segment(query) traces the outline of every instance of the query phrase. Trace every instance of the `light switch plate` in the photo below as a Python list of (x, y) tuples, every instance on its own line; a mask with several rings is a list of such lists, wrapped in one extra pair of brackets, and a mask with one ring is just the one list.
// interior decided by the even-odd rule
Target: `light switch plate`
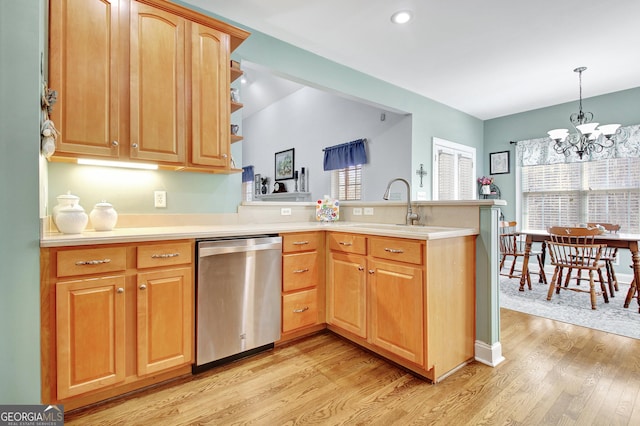
[(352, 213), (354, 216), (358, 216), (362, 215), (362, 208), (353, 208)]
[(281, 208), (281, 215), (284, 216), (290, 216), (292, 213), (291, 208)]
[(364, 215), (374, 215), (374, 208), (372, 207), (365, 207), (364, 210)]

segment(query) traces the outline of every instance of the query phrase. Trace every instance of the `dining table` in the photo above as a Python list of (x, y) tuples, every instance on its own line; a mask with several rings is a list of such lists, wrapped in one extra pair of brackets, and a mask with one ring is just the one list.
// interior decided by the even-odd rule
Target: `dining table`
[[(640, 307), (640, 292), (636, 291), (640, 281), (640, 255), (639, 250), (640, 234), (618, 233), (605, 232), (594, 237), (597, 242), (612, 247), (629, 250), (631, 254), (634, 279), (623, 306), (628, 307), (631, 299), (636, 296)], [(533, 242), (541, 243), (541, 255), (543, 266), (546, 256), (546, 242), (550, 240), (550, 234), (544, 230), (523, 230), (519, 233), (525, 237), (525, 250), (523, 258), (522, 274), (520, 280), (519, 291), (525, 291), (525, 286), (529, 260)], [(542, 277), (539, 281), (542, 282)]]

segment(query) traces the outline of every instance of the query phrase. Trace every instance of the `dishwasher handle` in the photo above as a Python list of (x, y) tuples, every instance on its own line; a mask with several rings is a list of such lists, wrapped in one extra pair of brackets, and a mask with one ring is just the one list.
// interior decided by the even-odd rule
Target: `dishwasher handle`
[(229, 240), (210, 242), (203, 242), (198, 245), (198, 254), (200, 258), (216, 255), (234, 253), (258, 251), (271, 250), (281, 250), (282, 246), (281, 237), (275, 237), (273, 238)]

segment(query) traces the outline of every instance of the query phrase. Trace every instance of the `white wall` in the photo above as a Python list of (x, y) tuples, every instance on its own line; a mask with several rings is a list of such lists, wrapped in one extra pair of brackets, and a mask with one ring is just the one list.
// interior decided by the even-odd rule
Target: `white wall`
[[(295, 147), (295, 169), (300, 170), (302, 166), (309, 171), (309, 186), (313, 201), (330, 192), (330, 172), (323, 171), (323, 148), (366, 137), (369, 163), (363, 167), (363, 201), (380, 201), (389, 180), (395, 177), (411, 178), (411, 132), (412, 120), (410, 115), (401, 115), (309, 87), (305, 87), (242, 121), (243, 166), (253, 165), (255, 173), (270, 177), (270, 191), (273, 190), (274, 153)], [(286, 180), (288, 191), (292, 191), (295, 183)], [(382, 113), (386, 118), (381, 120)]]

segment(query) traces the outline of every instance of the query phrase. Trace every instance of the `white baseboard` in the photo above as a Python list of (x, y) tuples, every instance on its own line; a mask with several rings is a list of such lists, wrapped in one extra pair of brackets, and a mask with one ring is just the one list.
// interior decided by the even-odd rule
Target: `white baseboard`
[(475, 360), (479, 362), (492, 367), (496, 366), (505, 360), (505, 359), (502, 355), (501, 343), (499, 342), (489, 345), (484, 342), (476, 340), (474, 347), (475, 353)]

